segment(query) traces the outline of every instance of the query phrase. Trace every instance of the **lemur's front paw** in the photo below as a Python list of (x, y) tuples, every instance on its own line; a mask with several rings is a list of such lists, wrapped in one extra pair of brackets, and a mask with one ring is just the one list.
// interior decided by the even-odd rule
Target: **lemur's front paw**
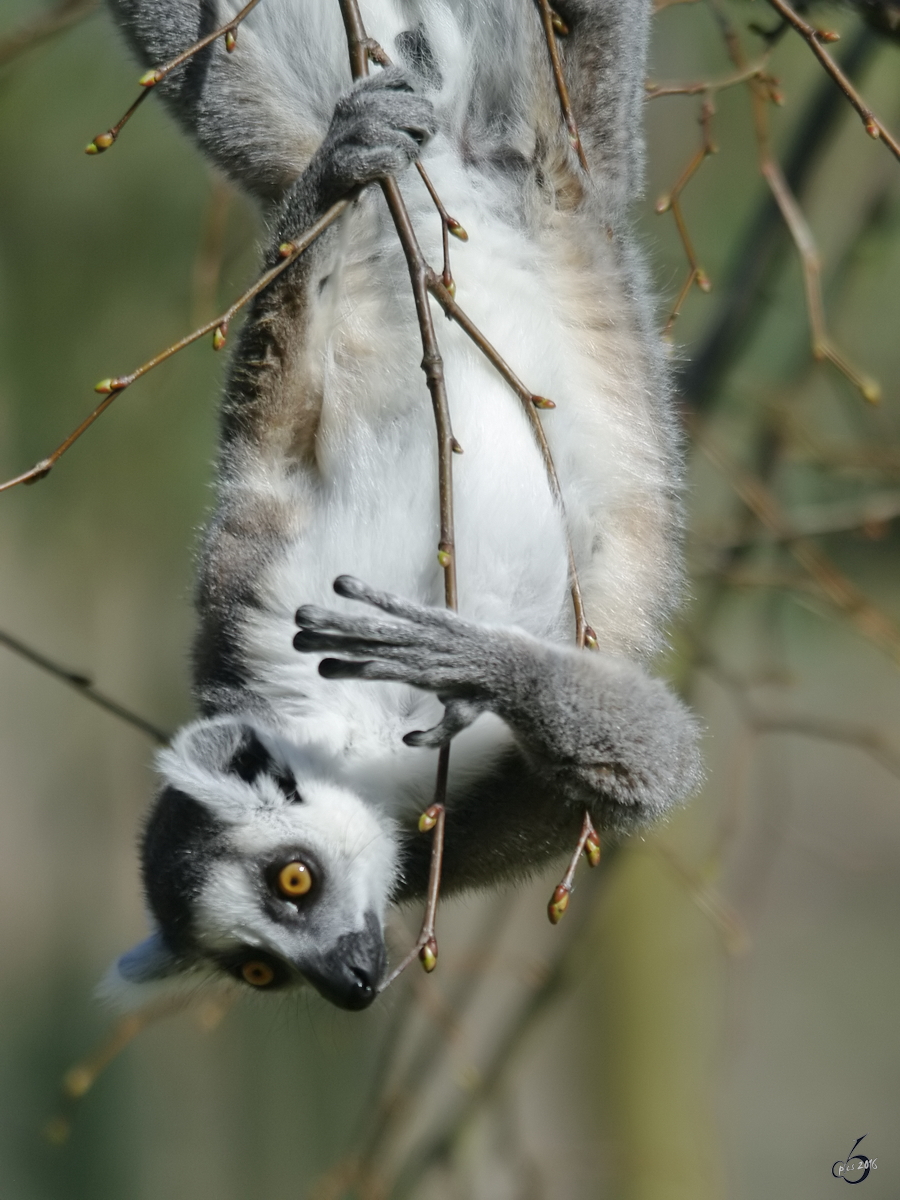
[(410, 76), (400, 68), (390, 67), (358, 83), (337, 102), (328, 134), (309, 166), (319, 175), (323, 199), (329, 203), (371, 182), (401, 173), (415, 160), (422, 145), (437, 129), (432, 103), (414, 91)]
[(446, 610), (422, 606), (376, 590), (351, 577), (342, 575), (334, 583), (334, 590), (342, 596), (363, 602), (382, 611), (392, 618), (338, 613), (309, 605), (297, 609), (296, 622), (300, 629), (294, 638), (294, 647), (301, 652), (338, 652), (342, 658), (324, 658), (319, 666), (320, 674), (329, 679), (369, 679), (401, 682), (435, 693), (445, 705), (444, 719), (432, 730), (411, 732), (404, 739), (409, 745), (436, 746), (448, 741), (490, 707), (493, 697), (492, 679), (504, 669), (505, 631), (482, 628)]

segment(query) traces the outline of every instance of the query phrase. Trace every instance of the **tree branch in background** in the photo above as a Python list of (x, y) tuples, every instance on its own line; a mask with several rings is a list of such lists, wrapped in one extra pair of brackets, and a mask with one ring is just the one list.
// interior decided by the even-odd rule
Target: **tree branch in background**
[[(779, 208), (771, 191), (761, 202), (748, 224), (739, 250), (718, 294), (722, 298), (711, 330), (681, 375), (680, 390), (698, 410), (708, 409), (718, 394), (723, 379), (752, 335), (762, 314), (760, 300), (783, 261), (778, 251), (783, 243), (784, 229)], [(785, 157), (784, 179), (792, 194), (802, 194), (822, 151), (829, 145), (843, 110), (841, 96), (828, 79), (823, 79), (810, 98), (799, 120)], [(868, 29), (862, 29), (848, 47), (842, 59), (842, 68), (848, 77), (856, 78), (864, 72), (879, 44), (877, 36)]]
[(77, 23), (91, 14), (99, 7), (100, 0), (62, 0), (57, 5), (22, 25), (18, 28), (0, 38), (0, 67), (4, 66), (23, 53), (39, 45), (51, 37)]
[[(827, 331), (820, 285), (820, 264), (815, 241), (789, 185), (771, 151), (768, 105), (773, 96), (768, 82), (750, 77), (747, 85), (750, 94), (760, 171), (766, 181), (798, 251), (804, 275), (807, 307), (811, 330), (811, 347), (814, 359), (829, 361), (855, 385), (867, 401), (874, 403), (880, 399), (880, 387), (874, 380), (858, 371), (834, 345)], [(748, 66), (740, 39), (723, 10), (719, 0), (710, 0), (730, 58), (739, 72)]]
[(161, 745), (167, 744), (170, 739), (170, 734), (96, 689), (90, 676), (66, 668), (7, 633), (0, 631), (0, 644), (15, 654), (73, 688), (86, 699), (148, 736)]
[(45, 478), (63, 455), (102, 414), (127, 387), (181, 350), (209, 333), (213, 333), (213, 347), (217, 350), (225, 345), (229, 323), (243, 307), (293, 263), (352, 203), (348, 198), (337, 201), (297, 242), (284, 243), (282, 247), (282, 261), (265, 273), (223, 313), (168, 347), (129, 374), (103, 380), (95, 386), (95, 391), (106, 397), (50, 455), (22, 474), (0, 484), (0, 493), (22, 484), (29, 485)]
[(900, 160), (900, 144), (866, 104), (848, 77), (825, 49), (822, 43), (837, 41), (839, 35), (826, 30), (820, 30), (810, 25), (784, 0), (768, 0), (769, 4), (803, 37), (819, 61), (850, 103), (856, 110), (864, 124), (867, 133), (873, 138), (882, 140), (898, 160)]
[(900, 664), (900, 629), (893, 620), (874, 605), (810, 540), (793, 536), (789, 523), (771, 490), (758, 478), (747, 471), (720, 446), (701, 430), (695, 420), (689, 422), (697, 446), (720, 471), (746, 506), (769, 532), (785, 542), (788, 550), (800, 565), (816, 582), (829, 600), (863, 636), (877, 645)]
[(689, 265), (688, 275), (677, 297), (663, 330), (663, 337), (668, 336), (679, 314), (683, 303), (693, 284), (706, 294), (711, 290), (711, 284), (706, 273), (700, 266), (685, 223), (680, 203), (680, 194), (708, 156), (718, 152), (711, 135), (711, 121), (714, 110), (712, 98), (706, 95), (701, 106), (700, 124), (702, 131), (701, 146), (694, 155), (669, 193), (659, 198), (654, 209), (661, 215), (671, 210)]
[(229, 182), (217, 172), (210, 172), (211, 184), (209, 198), (203, 218), (198, 245), (192, 269), (191, 303), (192, 323), (199, 324), (215, 309), (224, 253), (226, 229), (234, 192)]

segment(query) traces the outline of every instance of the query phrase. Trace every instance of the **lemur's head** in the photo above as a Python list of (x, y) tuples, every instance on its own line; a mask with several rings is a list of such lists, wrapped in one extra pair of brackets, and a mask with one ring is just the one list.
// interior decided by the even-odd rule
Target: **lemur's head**
[(154, 933), (120, 958), (108, 976), (105, 992), (123, 1008), (174, 996), (216, 979), (261, 991), (311, 984), (327, 999), (347, 1009), (362, 1009), (372, 1002), (385, 967), (384, 916), (395, 874), (396, 840), (388, 820), (338, 779), (338, 773), (313, 752), (297, 748), (256, 723), (233, 718), (202, 720), (184, 729), (159, 759), (164, 781), (141, 839), (143, 877)]

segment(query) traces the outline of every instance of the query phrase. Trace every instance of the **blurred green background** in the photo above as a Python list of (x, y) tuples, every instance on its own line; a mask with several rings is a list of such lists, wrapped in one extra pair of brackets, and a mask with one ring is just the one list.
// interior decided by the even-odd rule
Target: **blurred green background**
[[(692, 594), (665, 665), (707, 722), (708, 787), (670, 824), (628, 844), (580, 886), (558, 931), (543, 916), (553, 877), (519, 892), (457, 901), (442, 910), (441, 966), (433, 977), (411, 976), (372, 1012), (342, 1015), (313, 997), (178, 1017), (144, 1031), (76, 1105), (62, 1099), (59, 1081), (110, 1029), (91, 992), (110, 960), (143, 933), (134, 839), (152, 789), (151, 742), (0, 645), (0, 1195), (5, 1200), (248, 1200), (277, 1195), (541, 1200), (820, 1197), (843, 1191), (830, 1169), (865, 1132), (860, 1151), (878, 1158), (863, 1195), (900, 1195), (900, 958), (895, 937), (900, 906), (900, 579), (895, 515), (900, 513), (900, 165), (845, 106), (831, 106), (821, 70), (795, 35), (775, 44), (772, 61), (786, 104), (769, 110), (776, 155), (794, 168), (799, 198), (821, 250), (825, 302), (834, 343), (882, 388), (882, 404), (871, 407), (836, 369), (812, 361), (799, 260), (779, 221), (767, 218), (746, 85), (718, 93), (712, 133), (719, 148), (684, 191), (683, 212), (712, 293), (690, 292), (671, 336), (694, 422), (688, 550)], [(0, 474), (11, 477), (45, 455), (91, 407), (95, 380), (131, 369), (235, 295), (255, 274), (258, 229), (253, 212), (223, 190), (152, 99), (109, 154), (91, 159), (81, 149), (132, 101), (137, 72), (99, 11), (0, 67)], [(0, 628), (69, 667), (90, 672), (100, 689), (167, 729), (187, 718), (193, 548), (209, 508), (217, 391), (223, 363), (202, 342), (133, 387), (41, 484), (0, 495)], [(688, 270), (672, 216), (654, 212), (700, 144), (699, 96), (649, 101), (649, 187), (639, 217), (660, 294), (661, 326)], [(722, 8), (680, 3), (655, 16), (653, 81), (712, 79), (731, 73), (718, 21), (733, 20), (754, 63), (765, 47), (747, 24), (776, 25), (771, 9), (737, 1)], [(888, 126), (900, 131), (900, 44), (866, 33), (853, 11), (825, 9), (869, 101)], [(5, 0), (0, 18), (0, 64), (7, 35), (47, 10), (35, 0)], [(710, 342), (736, 292), (744, 305), (732, 335)]]

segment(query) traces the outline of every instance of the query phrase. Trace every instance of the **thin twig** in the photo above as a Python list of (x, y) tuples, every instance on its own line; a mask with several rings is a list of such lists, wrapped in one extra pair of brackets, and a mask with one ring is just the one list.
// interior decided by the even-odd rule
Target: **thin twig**
[(749, 936), (743, 922), (738, 914), (699, 871), (685, 863), (677, 853), (657, 837), (650, 844), (673, 872), (699, 910), (709, 919), (722, 938), (726, 953), (730, 956), (738, 956), (746, 952), (749, 947)]
[(555, 889), (548, 905), (548, 918), (553, 925), (558, 924), (567, 910), (574, 883), (575, 873), (582, 853), (586, 854), (590, 867), (596, 867), (600, 861), (601, 851), (599, 838), (593, 825), (589, 812), (585, 811), (581, 832), (575, 849), (571, 856), (567, 869), (562, 880)]
[(537, 0), (560, 104), (570, 143), (574, 149), (585, 172), (590, 174), (589, 168), (572, 108), (563, 71), (557, 43), (557, 29), (559, 25), (559, 18), (554, 22), (554, 13), (548, 0)]
[(211, 185), (192, 271), (191, 305), (193, 322), (200, 322), (215, 308), (222, 265), (229, 211), (234, 193), (231, 184), (220, 174), (212, 173)]
[(521, 401), (542, 457), (552, 495), (562, 515), (569, 567), (570, 589), (575, 619), (575, 639), (578, 647), (597, 648), (596, 634), (587, 622), (568, 525), (565, 519), (565, 503), (549, 445), (537, 409), (552, 409), (556, 407), (553, 401), (533, 393), (522, 382), (495, 348), (455, 301), (449, 290), (444, 287), (441, 279), (432, 271), (427, 279), (430, 293), (440, 305), (447, 316), (461, 328), (509, 385)]
[[(468, 240), (468, 233), (457, 220), (448, 214), (422, 163), (418, 159), (415, 164), (416, 169), (427, 189), (438, 213), (442, 224), (443, 262), (442, 278), (446, 287), (455, 295), (455, 284), (453, 283), (449, 260), (449, 234), (464, 242)], [(383, 67), (393, 66), (392, 60), (382, 47), (375, 39), (366, 38), (366, 51), (369, 59)]]
[(220, 349), (225, 343), (229, 322), (250, 300), (266, 288), (306, 250), (350, 205), (350, 199), (341, 199), (331, 206), (322, 217), (311, 226), (301, 238), (282, 247), (283, 260), (266, 272), (223, 313), (174, 343), (129, 374), (106, 379), (97, 384), (94, 389), (105, 397), (70, 435), (48, 456), (24, 473), (0, 484), (0, 493), (21, 484), (32, 484), (46, 477), (59, 459), (102, 414), (127, 387), (181, 350), (209, 333), (214, 333), (214, 349)]
[[(446, 607), (455, 610), (457, 606), (457, 589), (453, 515), (452, 456), (457, 444), (452, 433), (442, 360), (439, 350), (429, 302), (427, 280), (431, 271), (420, 248), (397, 181), (392, 177), (382, 180), (380, 185), (391, 215), (408, 267), (423, 349), (422, 367), (431, 398), (438, 440), (439, 534), (438, 560), (443, 570)], [(413, 950), (389, 978), (390, 983), (420, 953), (425, 970), (433, 970), (437, 955), (434, 925), (441, 873), (446, 794), (450, 748), (448, 743), (440, 748), (433, 804), (423, 817), (424, 822), (432, 812), (434, 833), (432, 849), (427, 902), (420, 935)], [(338, 0), (346, 34), (352, 77), (357, 80), (367, 75), (372, 42), (366, 34), (357, 0)]]
[[(488, 1063), (481, 1071), (477, 1084), (433, 1136), (412, 1150), (397, 1172), (391, 1187), (386, 1189), (392, 1200), (404, 1200), (411, 1195), (427, 1170), (447, 1157), (483, 1106), (496, 1092), (523, 1043), (550, 1005), (566, 987), (571, 968), (583, 952), (581, 935), (589, 923), (595, 907), (589, 902), (579, 908), (579, 913), (569, 928), (569, 937), (552, 965), (525, 999), (514, 1019), (493, 1045), (493, 1052)], [(609, 876), (608, 868), (586, 884), (596, 897), (598, 887), (602, 887)]]
[(789, 538), (790, 526), (775, 497), (762, 481), (739, 465), (722, 447), (701, 431), (696, 421), (689, 420), (696, 444), (706, 456), (723, 474), (735, 492), (767, 530), (786, 542), (789, 551), (804, 570), (815, 580), (831, 603), (867, 638), (900, 663), (900, 629), (890, 617), (879, 609), (811, 542), (804, 538)]
[[(708, 407), (721, 392), (721, 381), (739, 349), (747, 341), (765, 310), (763, 300), (769, 293), (769, 279), (784, 262), (784, 256), (778, 252), (785, 228), (782, 216), (771, 191), (767, 190), (748, 223), (725, 279), (719, 289), (720, 301), (713, 316), (710, 331), (682, 373), (681, 386), (697, 408)], [(784, 176), (792, 192), (801, 195), (822, 150), (832, 139), (835, 125), (843, 110), (842, 97), (824, 74), (804, 105), (784, 156)], [(858, 78), (878, 46), (878, 38), (864, 27), (849, 44), (842, 56), (842, 67), (849, 76)]]
[(898, 160), (900, 160), (900, 144), (866, 104), (851, 82), (821, 43), (837, 41), (837, 35), (810, 25), (784, 0), (768, 0), (769, 4), (802, 36), (822, 65), (860, 116), (867, 133), (873, 138), (882, 140)]
[(680, 291), (663, 331), (664, 338), (669, 334), (688, 292), (695, 283), (702, 292), (708, 293), (712, 288), (708, 277), (699, 264), (683, 215), (680, 202), (681, 193), (708, 156), (717, 152), (717, 148), (712, 140), (711, 121), (714, 111), (714, 104), (710, 95), (705, 95), (699, 120), (702, 131), (702, 143), (669, 193), (659, 198), (655, 206), (656, 212), (661, 215), (671, 210), (689, 265), (689, 273)]
[[(420, 833), (433, 829), (433, 839), (425, 909), (421, 929), (415, 944), (402, 961), (379, 986), (378, 991), (384, 991), (402, 974), (415, 958), (419, 957), (426, 971), (431, 972), (436, 965), (438, 949), (435, 933), (435, 921), (439, 897), (446, 816), (444, 804), (436, 803), (428, 808), (420, 820)], [(449, 754), (439, 757), (438, 778), (435, 788), (435, 795), (445, 796)]]
[(810, 228), (775, 159), (766, 153), (761, 159), (760, 170), (769, 186), (793, 239), (801, 260), (811, 332), (811, 345), (813, 357), (818, 361), (828, 360), (855, 386), (869, 403), (879, 403), (882, 390), (877, 382), (854, 367), (836, 347), (828, 334), (821, 288), (821, 265), (817, 247)]
[(681, 84), (665, 84), (659, 85), (648, 81), (645, 85), (645, 90), (649, 99), (672, 96), (690, 96), (714, 94), (755, 78), (769, 79), (773, 87), (775, 82), (767, 75), (766, 70), (770, 56), (767, 52), (759, 61), (718, 80), (704, 80)]
[(55, 34), (64, 30), (93, 13), (99, 6), (99, 0), (62, 0), (56, 6), (28, 21), (0, 39), (0, 67), (4, 66), (20, 54), (38, 45)]
[[(868, 402), (875, 403), (880, 399), (880, 388), (877, 382), (854, 367), (836, 347), (828, 334), (820, 283), (821, 267), (815, 240), (789, 185), (771, 149), (768, 107), (772, 99), (772, 90), (767, 78), (750, 77), (747, 82), (750, 93), (760, 172), (764, 178), (795, 244), (803, 269), (813, 357), (818, 361), (827, 360), (850, 380)], [(711, 0), (729, 56), (737, 69), (742, 70), (747, 67), (746, 57), (737, 33), (717, 0)], [(840, 70), (827, 55), (835, 70)], [(783, 0), (769, 0), (780, 5)]]
[(742, 719), (754, 733), (761, 735), (790, 735), (842, 744), (856, 748), (869, 755), (895, 777), (900, 778), (900, 754), (881, 733), (869, 727), (850, 722), (828, 718), (790, 714), (773, 714), (770, 710), (759, 711), (749, 698), (749, 685), (744, 679), (730, 671), (711, 655), (703, 655), (697, 665), (731, 693)]
[(118, 137), (122, 129), (153, 87), (164, 80), (170, 73), (181, 66), (192, 57), (222, 36), (226, 38), (226, 49), (230, 54), (237, 46), (237, 31), (240, 24), (258, 4), (260, 0), (250, 0), (247, 4), (227, 23), (199, 40), (167, 62), (149, 70), (142, 76), (139, 82), (145, 90), (139, 96), (118, 122), (108, 130), (94, 138), (85, 149), (86, 153), (94, 155), (103, 152), (111, 147)]
[[(786, 526), (779, 534), (769, 530), (771, 541), (793, 541), (798, 538), (859, 531), (872, 536), (886, 530), (887, 525), (900, 516), (900, 492), (888, 491), (869, 495), (857, 501), (840, 501), (796, 508), (785, 514)], [(705, 539), (718, 550), (751, 544), (758, 540), (741, 533)]]
[(0, 631), (0, 644), (27, 661), (72, 687), (85, 698), (148, 736), (161, 745), (167, 744), (170, 739), (170, 734), (96, 689), (91, 678), (83, 673), (68, 669), (5, 632)]

